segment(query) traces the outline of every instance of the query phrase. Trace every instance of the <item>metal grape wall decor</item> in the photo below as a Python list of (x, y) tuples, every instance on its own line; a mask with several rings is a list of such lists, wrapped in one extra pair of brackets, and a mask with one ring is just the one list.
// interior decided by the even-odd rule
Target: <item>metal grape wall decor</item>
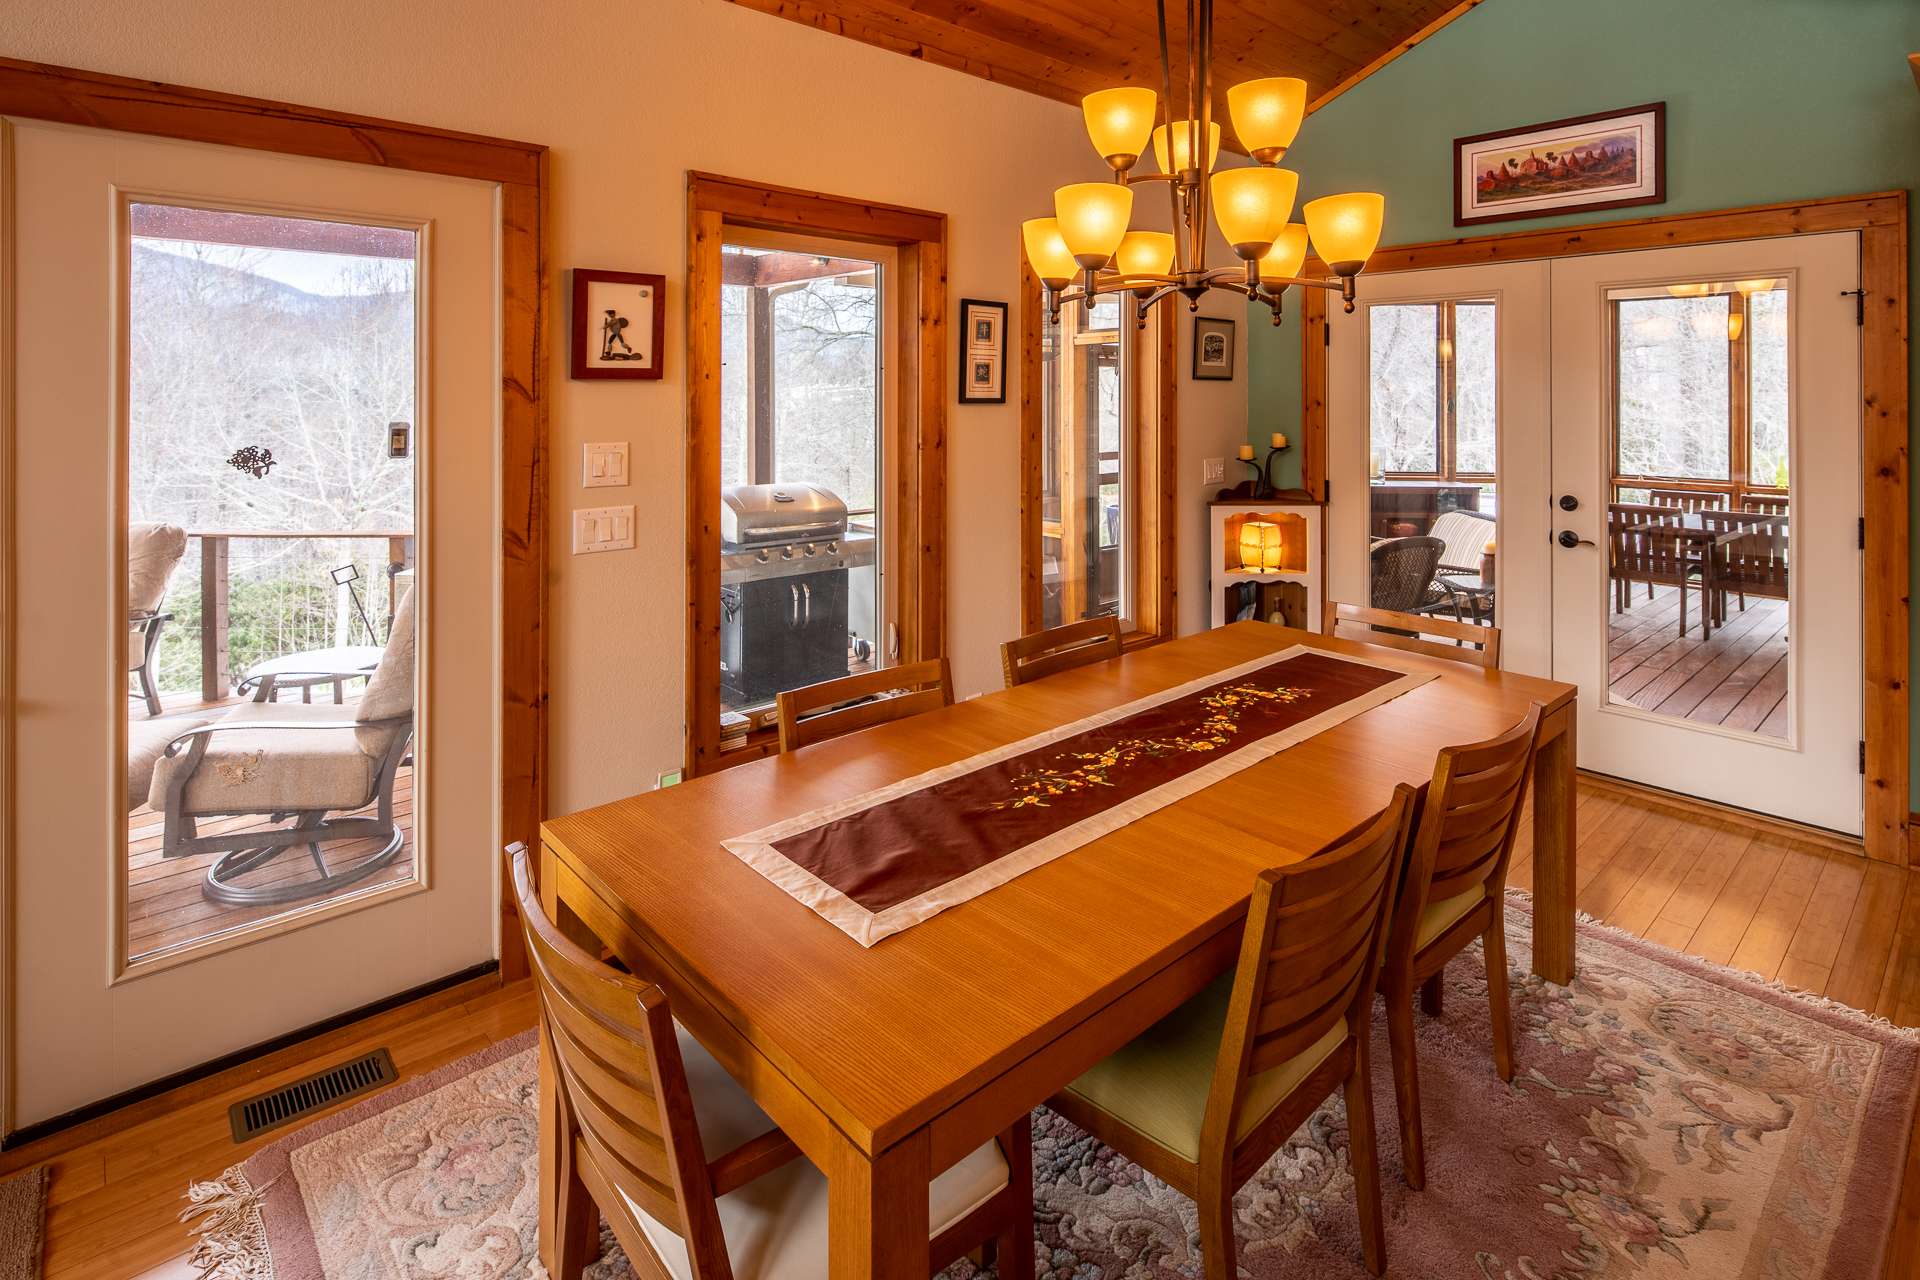
[(256, 478), (264, 478), (275, 464), (270, 450), (261, 446), (249, 445), (239, 449), (227, 459), (228, 464), (238, 470), (249, 473)]

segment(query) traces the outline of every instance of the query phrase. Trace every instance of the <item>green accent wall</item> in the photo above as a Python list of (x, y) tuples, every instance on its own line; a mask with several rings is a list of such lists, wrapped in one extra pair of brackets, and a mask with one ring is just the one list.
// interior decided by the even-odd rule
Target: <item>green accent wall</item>
[[(1302, 173), (1301, 201), (1342, 190), (1378, 189), (1388, 196), (1384, 243), (1395, 244), (1838, 195), (1920, 188), (1920, 99), (1905, 56), (1920, 49), (1920, 0), (1489, 0), (1308, 118), (1285, 164)], [(1663, 100), (1667, 103), (1667, 202), (1659, 205), (1461, 229), (1452, 223), (1452, 139)], [(1295, 298), (1278, 330), (1265, 307), (1249, 308), (1248, 437), (1263, 449), (1271, 431), (1297, 436), (1301, 413), (1299, 306)], [(1297, 484), (1299, 450), (1290, 450), (1280, 471)], [(1920, 747), (1913, 752), (1915, 798), (1920, 800)], [(1914, 270), (1908, 293), (1920, 297), (1920, 270)]]

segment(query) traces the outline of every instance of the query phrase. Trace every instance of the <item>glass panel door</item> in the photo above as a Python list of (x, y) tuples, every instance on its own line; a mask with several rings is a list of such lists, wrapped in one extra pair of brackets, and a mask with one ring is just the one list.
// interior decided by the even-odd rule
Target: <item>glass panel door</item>
[(1111, 297), (1063, 307), (1059, 323), (1045, 322), (1042, 329), (1043, 426), (1042, 494), (1042, 623), (1046, 628), (1100, 616), (1119, 616), (1126, 631), (1134, 619), (1133, 513), (1134, 433), (1126, 427), (1132, 421), (1133, 329), (1123, 325), (1121, 301)]
[(1613, 424), (1607, 529), (1609, 553), (1608, 702), (1655, 714), (1776, 740), (1789, 737), (1791, 572), (1788, 461), (1792, 424), (1790, 280), (1784, 277), (1733, 281), (1688, 279), (1608, 291)]
[[(136, 201), (127, 207), (128, 563), (128, 735), (132, 754), (125, 870), (126, 962), (139, 963), (284, 914), (415, 879), (412, 610), (398, 608), (417, 584), (414, 459), (419, 233), (412, 229)], [(366, 698), (397, 626), (403, 651), (380, 677), (381, 697)]]
[(883, 355), (890, 255), (868, 246), (735, 234), (722, 248), (721, 346), (722, 386), (721, 746), (725, 750), (768, 721), (778, 692), (887, 666), (892, 654), (884, 556), (888, 461), (882, 447), (888, 402)]

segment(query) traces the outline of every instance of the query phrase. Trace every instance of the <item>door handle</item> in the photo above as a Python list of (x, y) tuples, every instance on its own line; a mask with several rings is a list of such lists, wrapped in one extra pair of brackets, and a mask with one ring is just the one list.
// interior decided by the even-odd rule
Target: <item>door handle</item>
[(804, 607), (803, 626), (811, 626), (811, 590), (809, 584), (802, 584), (801, 589)]
[(1574, 495), (1569, 493), (1561, 496), (1558, 501), (1558, 505), (1562, 510), (1570, 512), (1578, 509), (1580, 505), (1579, 499)]
[(1592, 546), (1597, 545), (1590, 539), (1582, 538), (1570, 530), (1564, 530), (1557, 535), (1557, 540), (1560, 546), (1570, 549), (1581, 545)]

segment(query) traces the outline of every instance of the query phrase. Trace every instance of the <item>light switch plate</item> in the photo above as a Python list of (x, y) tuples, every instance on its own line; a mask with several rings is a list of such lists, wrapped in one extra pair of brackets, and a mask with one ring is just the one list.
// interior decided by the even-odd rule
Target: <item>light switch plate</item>
[(1203, 485), (1219, 485), (1224, 483), (1225, 467), (1225, 458), (1208, 458), (1203, 460)]
[(583, 445), (582, 487), (619, 487), (629, 484), (629, 443), (623, 442), (591, 443)]
[(573, 514), (573, 552), (575, 555), (631, 548), (635, 547), (634, 506), (624, 506), (576, 509)]

